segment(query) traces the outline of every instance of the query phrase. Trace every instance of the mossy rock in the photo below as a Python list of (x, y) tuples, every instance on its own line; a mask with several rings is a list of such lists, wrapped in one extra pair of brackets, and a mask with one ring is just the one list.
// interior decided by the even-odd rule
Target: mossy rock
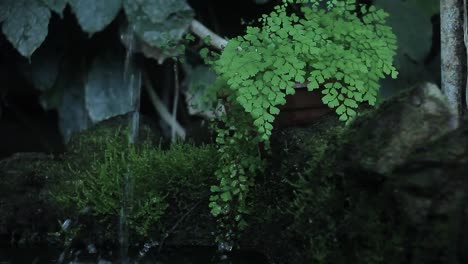
[(254, 212), (262, 212), (263, 216), (246, 233), (246, 241), (260, 248), (279, 263), (463, 263), (467, 261), (467, 235), (463, 228), (467, 223), (466, 203), (468, 195), (466, 175), (468, 168), (468, 132), (468, 119), (457, 131), (450, 132), (450, 112), (446, 101), (436, 86), (424, 85), (415, 87), (381, 104), (377, 109), (368, 111), (344, 129), (330, 123), (323, 128), (318, 124), (309, 128), (294, 128), (279, 132), (285, 137), (278, 137), (272, 144), (274, 155), (263, 187), (261, 183), (254, 192)]
[(452, 114), (448, 101), (436, 85), (429, 83), (421, 83), (410, 88), (388, 100), (383, 102), (373, 111), (369, 111), (358, 118), (348, 127), (345, 133), (347, 142), (344, 148), (345, 153), (343, 159), (348, 167), (352, 167), (385, 176), (398, 166), (405, 162), (411, 152), (418, 148), (444, 135), (452, 129), (450, 122)]
[[(99, 234), (97, 240), (116, 242), (121, 210), (127, 210), (126, 219), (132, 235), (132, 241), (142, 241), (148, 237), (165, 241), (167, 237), (190, 240), (203, 240), (196, 233), (193, 224), (188, 228), (180, 221), (190, 219), (198, 219), (202, 223), (211, 223), (205, 216), (209, 213), (199, 213), (206, 211), (210, 192), (209, 186), (214, 182), (213, 174), (217, 164), (217, 153), (213, 145), (196, 145), (190, 142), (179, 142), (172, 144), (163, 141), (153, 129), (143, 123), (140, 129), (140, 140), (134, 144), (128, 144), (128, 117), (122, 116), (103, 122), (87, 131), (82, 132), (73, 136), (68, 147), (68, 151), (61, 157), (61, 161), (52, 171), (60, 173), (62, 182), (52, 187), (52, 195), (57, 203), (75, 213), (70, 216), (89, 228), (80, 236), (87, 237)], [(199, 224), (200, 229), (207, 228)], [(208, 239), (204, 237), (204, 244)]]
[[(102, 148), (109, 139), (114, 139), (119, 146), (126, 147), (129, 143), (130, 127), (131, 115), (125, 115), (117, 116), (98, 123), (83, 131), (73, 134), (68, 143), (66, 153), (68, 156), (75, 155), (75, 161), (81, 158), (83, 162), (87, 163), (94, 159), (94, 155), (102, 153)], [(141, 116), (139, 124), (139, 130), (137, 138), (137, 144), (140, 144), (144, 142), (152, 142), (150, 144), (168, 146), (169, 142), (163, 138), (156, 125), (147, 117)]]
[(450, 132), (434, 141), (418, 148), (412, 152), (407, 160), (390, 174), (385, 184), (387, 189), (391, 190), (412, 228), (411, 239), (405, 247), (412, 252), (412, 263), (468, 263), (468, 246), (467, 242), (468, 234), (466, 227), (468, 223), (468, 212), (467, 208), (468, 196), (468, 180), (467, 176), (468, 168), (468, 118), (465, 119), (457, 130)]
[(325, 116), (312, 125), (301, 127), (292, 127), (274, 130), (271, 140), (271, 155), (265, 157), (267, 161), (267, 168), (264, 175), (258, 178), (255, 186), (251, 193), (252, 213), (247, 219), (250, 225), (243, 233), (241, 246), (259, 250), (269, 257), (272, 263), (305, 263), (307, 253), (304, 248), (304, 242), (297, 232), (294, 225), (296, 220), (294, 215), (295, 209), (292, 205), (296, 197), (297, 183), (304, 175), (305, 168), (319, 166), (327, 149), (334, 148), (338, 141), (344, 124), (338, 120), (334, 113)]
[(55, 180), (50, 176), (41, 172), (53, 162), (53, 156), (40, 153), (17, 153), (6, 159), (0, 160), (0, 246), (14, 245), (19, 246), (35, 245), (47, 242), (47, 233), (52, 231), (58, 227), (59, 210), (56, 206), (51, 206), (47, 191), (47, 185)]

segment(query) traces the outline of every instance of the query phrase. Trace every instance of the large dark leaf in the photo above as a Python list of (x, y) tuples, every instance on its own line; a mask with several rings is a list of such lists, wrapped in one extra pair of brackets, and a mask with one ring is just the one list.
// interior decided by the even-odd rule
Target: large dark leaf
[(38, 0), (2, 0), (0, 3), (0, 21), (3, 21), (2, 30), (6, 37), (19, 52), (22, 55), (29, 58), (33, 53), (42, 43), (45, 39), (48, 33), (48, 25), (51, 14), (49, 9)]
[(44, 4), (52, 10), (60, 15), (62, 15), (64, 8), (65, 8), (68, 1), (69, 0), (41, 0)]
[(68, 141), (73, 133), (86, 129), (90, 123), (86, 109), (84, 103), (84, 94), (83, 83), (80, 78), (72, 78), (68, 84), (65, 91), (62, 95), (61, 102), (60, 106), (58, 107), (59, 117), (59, 126), (65, 143)]
[(385, 0), (377, 0), (375, 4), (389, 13), (388, 24), (391, 26), (397, 37), (398, 52), (398, 56), (405, 55), (417, 62), (423, 61), (425, 57), (428, 53), (431, 47), (432, 33), (432, 26), (429, 14), (412, 2), (404, 2), (400, 0), (395, 0), (391, 1)]
[(185, 81), (185, 86), (188, 88), (185, 92), (185, 96), (189, 114), (194, 115), (200, 115), (204, 116), (208, 118), (213, 118), (215, 115), (215, 111), (214, 106), (217, 101), (217, 97), (211, 93), (210, 87), (213, 85), (217, 77), (213, 70), (209, 67), (204, 65), (200, 65), (192, 68), (191, 66), (185, 65), (186, 76)]
[(431, 16), (436, 14), (440, 12), (440, 0), (409, 0), (409, 2), (412, 2), (417, 5), (421, 7), (427, 14)]
[(111, 23), (118, 13), (122, 6), (122, 0), (68, 0), (75, 14), (82, 29), (86, 32), (90, 33), (94, 33), (102, 30)]
[(133, 28), (140, 39), (149, 45), (155, 47), (167, 47), (169, 42), (173, 45), (179, 41), (188, 29), (193, 18), (193, 14), (192, 10), (185, 0), (141, 0), (137, 1), (133, 0), (124, 0), (124, 8), (127, 16), (132, 28)]
[[(381, 96), (386, 97), (393, 95), (401, 89), (411, 86), (417, 82), (425, 81), (436, 82), (440, 71), (436, 72), (429, 71), (425, 68), (424, 61), (430, 50), (432, 41), (432, 26), (430, 14), (417, 4), (418, 0), (405, 1), (399, 0), (375, 0), (376, 6), (383, 9), (390, 14), (387, 25), (391, 26), (397, 38), (397, 43), (398, 49), (394, 61), (395, 65), (399, 72), (399, 75), (397, 79), (388, 78), (381, 80)], [(426, 0), (430, 3), (434, 0)]]
[[(114, 116), (124, 114), (133, 110), (133, 92), (139, 89), (139, 74), (132, 71), (124, 72), (125, 69), (124, 64), (125, 57), (123, 53), (109, 51), (109, 52), (99, 55), (94, 61), (88, 73), (85, 91), (85, 103), (90, 117), (93, 122), (98, 122)], [(126, 82), (124, 78), (124, 74), (128, 74), (127, 79), (133, 81)]]
[(11, 1), (3, 0), (4, 1), (0, 1), (0, 23), (7, 19), (10, 12), (10, 10), (12, 6)]
[(68, 57), (64, 59), (63, 67), (60, 68), (60, 73), (57, 82), (53, 89), (46, 91), (41, 99), (43, 107), (47, 109), (56, 107), (59, 115), (59, 127), (65, 143), (68, 141), (73, 133), (86, 129), (91, 124), (85, 105), (85, 73), (82, 60), (81, 62), (79, 58)]
[(41, 91), (46, 91), (51, 89), (54, 85), (58, 77), (61, 60), (64, 54), (64, 45), (63, 38), (58, 35), (51, 34), (40, 48), (32, 55), (30, 60), (24, 62), (19, 66), (25, 76), (35, 88)]

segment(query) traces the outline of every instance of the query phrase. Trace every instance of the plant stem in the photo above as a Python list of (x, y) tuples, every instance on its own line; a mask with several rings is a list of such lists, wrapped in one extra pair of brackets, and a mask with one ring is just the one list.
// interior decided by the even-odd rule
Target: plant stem
[(210, 45), (215, 48), (219, 50), (222, 50), (227, 44), (227, 40), (221, 37), (209, 29), (197, 20), (194, 19), (191, 23), (190, 28), (191, 31), (196, 35), (202, 39), (205, 39), (206, 37), (210, 37)]

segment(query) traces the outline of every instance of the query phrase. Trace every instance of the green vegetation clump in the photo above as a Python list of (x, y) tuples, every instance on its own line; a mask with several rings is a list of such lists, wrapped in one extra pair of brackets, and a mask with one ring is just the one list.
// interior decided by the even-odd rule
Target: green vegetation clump
[(51, 194), (56, 202), (72, 210), (82, 212), (89, 211), (107, 227), (108, 231), (115, 231), (121, 210), (124, 206), (128, 212), (127, 221), (130, 229), (143, 237), (148, 235), (152, 232), (166, 232), (171, 223), (161, 224), (167, 214), (180, 215), (186, 212), (196, 201), (207, 200), (210, 193), (208, 186), (213, 183), (213, 175), (217, 165), (217, 154), (215, 148), (208, 145), (196, 146), (190, 143), (176, 143), (166, 149), (147, 140), (135, 145), (127, 144), (126, 129), (103, 127), (89, 132), (85, 132), (78, 137), (73, 139), (69, 153), (64, 155), (62, 163), (53, 167), (51, 173), (60, 173), (62, 180), (53, 190)]
[[(390, 27), (386, 25), (387, 12), (372, 6), (358, 5), (355, 0), (336, 1), (332, 0), (285, 0), (269, 14), (264, 14), (259, 20), (261, 27), (249, 26), (244, 35), (231, 39), (221, 53), (209, 62), (218, 76), (217, 84), (224, 83), (226, 87), (221, 91), (228, 112), (221, 119), (222, 126), (218, 127), (216, 141), (219, 145), (220, 159), (220, 168), (215, 172), (219, 183), (213, 186), (210, 206), (212, 214), (220, 220), (222, 228), (229, 225), (229, 229), (244, 229), (247, 224), (243, 216), (249, 213), (249, 191), (255, 184), (255, 176), (263, 169), (258, 146), (263, 145), (267, 151), (270, 146), (269, 140), (273, 130), (273, 122), (280, 111), (279, 106), (286, 104), (286, 96), (294, 94), (296, 84), (305, 85), (309, 91), (320, 89), (323, 95), (322, 102), (335, 110), (341, 121), (351, 121), (356, 115), (358, 106), (365, 103), (371, 105), (376, 104), (379, 87), (379, 80), (387, 75), (396, 78), (398, 73), (393, 65), (393, 58), (396, 53), (396, 38)], [(299, 12), (292, 12), (291, 4), (302, 5)]]
[[(322, 264), (335, 263), (364, 263), (368, 264), (387, 263), (404, 263), (404, 238), (408, 230), (395, 202), (381, 186), (378, 182), (363, 185), (358, 179), (363, 177), (370, 178), (376, 175), (361, 175), (365, 172), (353, 171), (342, 171), (337, 161), (341, 159), (343, 140), (351, 140), (346, 133), (348, 127), (322, 131), (315, 132), (319, 140), (315, 142), (313, 138), (307, 139), (311, 134), (299, 135), (299, 142), (301, 142), (301, 152), (309, 153), (311, 157), (301, 166), (302, 170), (295, 174), (299, 176), (291, 179), (290, 170), (291, 164), (282, 165), (281, 173), (293, 183), (294, 191), (294, 198), (290, 200), (289, 211), (293, 217), (291, 230), (302, 243), (301, 250), (309, 262)], [(297, 162), (294, 157), (288, 162)]]
[[(286, 1), (281, 5), (276, 6), (274, 11), (260, 18), (261, 27), (248, 27), (245, 35), (230, 40), (217, 60), (213, 63), (213, 67), (220, 78), (226, 82), (229, 88), (230, 99), (240, 104), (245, 112), (251, 115), (262, 140), (267, 141), (272, 131), (274, 118), (280, 111), (278, 106), (286, 103), (285, 96), (296, 93), (294, 87), (296, 83), (306, 84), (309, 91), (322, 89), (323, 103), (334, 109), (342, 121), (346, 121), (356, 115), (356, 108), (362, 103), (375, 104), (379, 88), (379, 80), (389, 74), (395, 79), (398, 73), (393, 65), (393, 58), (396, 53), (396, 38), (390, 27), (386, 25), (387, 12), (372, 6), (368, 8), (364, 5), (358, 6), (355, 0), (337, 1), (308, 0), (304, 1)], [(300, 9), (299, 14), (291, 14), (288, 2), (305, 3)], [(326, 8), (320, 7), (320, 2), (326, 2)]]
[(405, 258), (408, 233), (407, 223), (389, 192), (376, 182), (365, 185), (358, 179), (362, 177), (371, 178), (376, 175), (363, 175), (364, 172), (343, 170), (339, 164), (346, 149), (342, 146), (348, 138), (348, 128), (335, 118), (329, 116), (310, 127), (286, 129), (272, 135), (272, 151), (276, 154), (268, 162), (265, 177), (257, 180), (251, 195), (253, 201), (252, 210), (262, 214), (245, 216), (250, 225), (242, 235), (255, 243), (264, 246), (268, 253), (285, 262), (292, 263), (316, 263), (320, 264), (361, 263), (369, 264), (386, 263), (405, 263)]

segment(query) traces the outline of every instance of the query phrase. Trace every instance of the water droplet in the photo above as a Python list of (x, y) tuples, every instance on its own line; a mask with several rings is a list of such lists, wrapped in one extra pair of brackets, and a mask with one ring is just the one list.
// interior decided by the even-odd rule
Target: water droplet
[(61, 228), (63, 229), (61, 230), (67, 230), (70, 226), (72, 222), (70, 219), (66, 219), (62, 224)]
[(87, 247), (87, 249), (89, 254), (93, 254), (97, 253), (97, 250), (95, 245), (93, 244), (89, 244)]
[(107, 260), (101, 259), (100, 259), (97, 264), (112, 264), (112, 262)]
[(218, 245), (218, 251), (223, 252), (228, 252), (232, 251), (233, 247), (233, 246), (232, 242), (220, 242)]
[(62, 252), (59, 257), (58, 259), (58, 263), (63, 263), (63, 262), (65, 258), (65, 252)]

